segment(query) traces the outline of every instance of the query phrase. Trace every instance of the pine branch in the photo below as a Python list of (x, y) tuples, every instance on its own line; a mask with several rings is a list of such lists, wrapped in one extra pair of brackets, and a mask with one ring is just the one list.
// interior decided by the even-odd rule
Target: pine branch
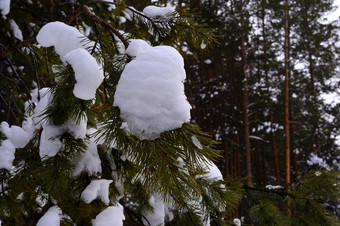
[(98, 17), (98, 16), (91, 12), (87, 5), (83, 5), (82, 8), (83, 12), (92, 20), (97, 23), (105, 27), (116, 35), (123, 43), (125, 47), (125, 49), (127, 49), (129, 45), (128, 41), (121, 35), (117, 29), (112, 26), (112, 25)]
[(21, 41), (17, 42), (16, 44), (8, 48), (2, 52), (0, 54), (0, 58), (4, 58), (8, 56), (10, 54), (16, 50), (26, 46), (26, 47), (30, 46), (35, 43), (36, 43), (36, 38), (34, 37)]

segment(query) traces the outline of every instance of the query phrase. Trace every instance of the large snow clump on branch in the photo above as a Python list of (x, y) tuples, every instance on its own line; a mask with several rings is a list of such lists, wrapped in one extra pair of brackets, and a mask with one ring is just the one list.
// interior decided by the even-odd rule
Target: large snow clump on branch
[(144, 139), (153, 140), (159, 137), (161, 132), (180, 128), (184, 122), (190, 121), (190, 111), (191, 107), (186, 98), (184, 91), (184, 82), (186, 75), (184, 68), (184, 60), (177, 50), (169, 46), (160, 46), (145, 48), (145, 42), (139, 41), (141, 47), (133, 40), (126, 53), (133, 53), (137, 54), (135, 59), (128, 63), (125, 68), (118, 83), (115, 95), (114, 105), (120, 108), (122, 119), (127, 123), (130, 133)]
[(58, 21), (49, 23), (42, 27), (37, 36), (37, 40), (39, 44), (45, 47), (55, 46), (55, 50), (60, 56), (62, 60), (66, 60), (72, 67), (75, 73), (76, 83), (73, 92), (76, 97), (85, 100), (92, 100), (95, 96), (96, 90), (100, 85), (104, 78), (102, 69), (97, 63), (95, 58), (88, 52), (84, 49), (91, 46), (89, 40), (85, 39), (83, 35), (75, 28)]

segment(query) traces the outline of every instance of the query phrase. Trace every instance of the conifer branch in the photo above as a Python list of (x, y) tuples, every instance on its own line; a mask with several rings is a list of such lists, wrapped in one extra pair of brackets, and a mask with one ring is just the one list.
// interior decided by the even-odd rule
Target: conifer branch
[(127, 49), (129, 45), (128, 41), (121, 35), (117, 29), (112, 26), (112, 25), (98, 17), (98, 16), (91, 12), (87, 5), (83, 5), (82, 8), (82, 9), (85, 14), (86, 15), (95, 22), (107, 28), (108, 29), (118, 37), (123, 43), (125, 47), (125, 49)]
[(36, 38), (34, 37), (21, 41), (17, 42), (16, 44), (6, 49), (2, 52), (0, 54), (0, 58), (4, 58), (6, 57), (14, 51), (21, 48), (26, 46), (27, 47), (35, 43), (36, 42)]

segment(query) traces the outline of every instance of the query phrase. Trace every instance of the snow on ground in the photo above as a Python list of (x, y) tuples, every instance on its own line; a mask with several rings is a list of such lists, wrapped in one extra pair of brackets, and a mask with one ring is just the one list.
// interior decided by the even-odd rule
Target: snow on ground
[(127, 64), (122, 74), (116, 89), (114, 105), (120, 108), (122, 119), (127, 123), (130, 133), (144, 139), (153, 140), (159, 137), (161, 132), (180, 128), (184, 122), (189, 122), (191, 105), (188, 102), (184, 93), (184, 82), (186, 75), (184, 68), (184, 60), (177, 50), (172, 47), (166, 46), (160, 46), (145, 48), (145, 42), (141, 41), (132, 40), (131, 44), (127, 50), (128, 53), (139, 53), (134, 60)]

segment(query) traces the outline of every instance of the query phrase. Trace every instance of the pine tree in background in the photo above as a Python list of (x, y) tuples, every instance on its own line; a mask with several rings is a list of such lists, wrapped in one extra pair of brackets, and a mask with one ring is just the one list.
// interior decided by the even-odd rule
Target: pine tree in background
[(241, 197), (241, 183), (237, 181), (223, 181), (221, 173), (211, 161), (218, 157), (214, 142), (196, 126), (190, 123), (190, 106), (184, 94), (185, 73), (183, 59), (173, 47), (160, 45), (176, 45), (180, 39), (197, 46), (203, 42), (209, 45), (215, 41), (209, 30), (194, 24), (190, 18), (183, 17), (172, 8), (149, 6), (140, 11), (123, 3), (95, 1), (56, 2), (32, 1), (23, 2), (11, 1), (9, 14), (2, 6), (1, 30), (1, 84), (2, 112), (0, 158), (1, 189), (0, 198), (0, 219), (3, 225), (46, 225), (50, 224), (81, 225), (134, 225), (171, 225), (223, 223), (223, 213), (236, 207)]

